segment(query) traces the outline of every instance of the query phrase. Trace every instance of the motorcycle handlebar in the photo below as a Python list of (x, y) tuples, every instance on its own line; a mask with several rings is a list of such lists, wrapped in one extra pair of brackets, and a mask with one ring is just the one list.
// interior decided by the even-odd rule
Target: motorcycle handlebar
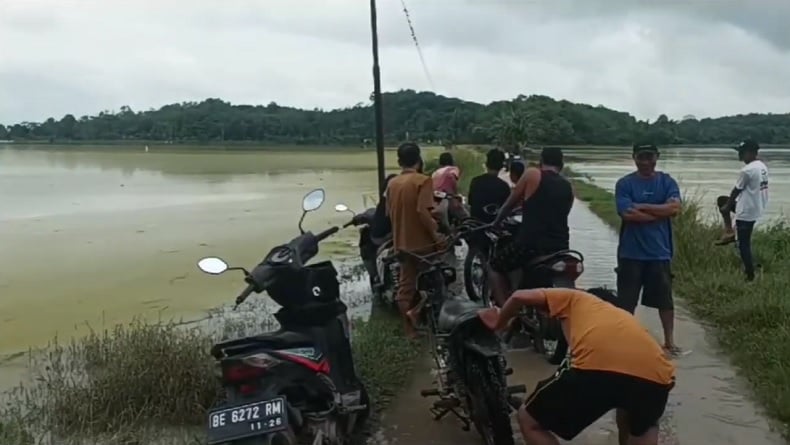
[(355, 225), (355, 223), (353, 219), (343, 225), (343, 226), (341, 227), (346, 228), (350, 226)]
[(330, 228), (315, 235), (316, 241), (316, 242), (320, 242), (332, 235), (336, 233), (340, 230), (340, 228), (336, 226), (334, 226)]
[(251, 294), (254, 291), (255, 287), (253, 284), (249, 284), (241, 293), (235, 300), (236, 306), (238, 306), (246, 300)]

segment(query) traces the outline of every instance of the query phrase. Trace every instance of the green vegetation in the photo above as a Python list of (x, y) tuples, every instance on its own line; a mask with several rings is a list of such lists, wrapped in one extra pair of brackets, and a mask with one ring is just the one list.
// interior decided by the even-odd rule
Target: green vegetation
[[(672, 121), (662, 114), (653, 122), (641, 121), (624, 112), (537, 95), (517, 97), (508, 101), (497, 101), (486, 105), (431, 93), (404, 90), (383, 94), (385, 139), (389, 145), (405, 140), (451, 144), (498, 144), (510, 148), (526, 144), (597, 145), (629, 145), (643, 139), (659, 144), (730, 144), (749, 136), (765, 144), (790, 144), (790, 114), (752, 114), (699, 120), (689, 115), (681, 121)], [(105, 111), (93, 116), (51, 118), (41, 123), (22, 122), (7, 126), (0, 125), (0, 138), (21, 141), (164, 141), (176, 143), (193, 142), (255, 142), (259, 144), (314, 145), (324, 144), (354, 146), (371, 144), (374, 132), (374, 116), (371, 105), (360, 103), (352, 107), (328, 111), (319, 109), (303, 110), (271, 103), (265, 106), (233, 105), (217, 98), (203, 101), (167, 105), (159, 109), (136, 112), (125, 106), (117, 112)]]
[[(184, 328), (172, 323), (147, 324), (136, 322), (74, 340), (66, 346), (54, 341), (44, 354), (31, 354), (31, 368), (35, 374), (32, 384), (19, 387), (11, 394), (9, 404), (0, 414), (0, 442), (4, 445), (27, 445), (43, 439), (62, 444), (98, 443), (141, 444), (167, 434), (178, 435), (178, 442), (169, 440), (165, 443), (202, 443), (202, 428), (208, 408), (221, 401), (223, 394), (215, 373), (214, 361), (208, 352), (214, 340), (197, 328)], [(355, 320), (353, 348), (358, 371), (367, 385), (374, 405), (374, 418), (389, 402), (408, 377), (419, 350), (403, 336), (400, 322), (396, 317), (384, 313), (373, 315), (369, 321)], [(226, 330), (238, 331), (241, 327), (225, 325)]]
[[(710, 323), (721, 345), (751, 384), (757, 396), (770, 415), (782, 422), (786, 435), (790, 434), (790, 368), (786, 365), (790, 353), (790, 301), (787, 297), (790, 280), (786, 267), (790, 262), (790, 228), (780, 224), (755, 233), (754, 248), (757, 263), (762, 265), (762, 271), (754, 282), (745, 284), (739, 259), (732, 246), (713, 246), (714, 242), (720, 234), (721, 227), (700, 222), (700, 203), (687, 197), (682, 212), (674, 221), (675, 258), (673, 262), (674, 290), (699, 318)], [(616, 212), (613, 195), (593, 183), (576, 179), (575, 186), (579, 199), (588, 202), (592, 211), (614, 228), (619, 227), (620, 219)]]

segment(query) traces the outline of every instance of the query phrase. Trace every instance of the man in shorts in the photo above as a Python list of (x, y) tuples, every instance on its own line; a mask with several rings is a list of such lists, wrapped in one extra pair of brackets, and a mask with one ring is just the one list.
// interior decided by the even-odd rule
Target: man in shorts
[(623, 300), (623, 308), (634, 314), (641, 295), (641, 304), (658, 310), (664, 333), (664, 348), (669, 355), (681, 355), (685, 353), (674, 343), (674, 307), (673, 303), (671, 261), (673, 257), (673, 243), (671, 219), (680, 212), (681, 200), (678, 184), (670, 175), (656, 170), (656, 163), (659, 156), (658, 148), (654, 145), (634, 145), (632, 154), (637, 170), (617, 180), (615, 188), (615, 196), (617, 211), (621, 218), (620, 234), (617, 255), (617, 289), (619, 297)]
[(639, 321), (628, 312), (616, 306), (618, 299), (613, 293), (604, 289), (591, 289), (594, 294), (575, 289), (553, 288), (516, 291), (500, 310), (496, 308), (481, 310), (480, 317), (489, 328), (499, 331), (505, 330), (523, 306), (546, 310), (551, 317), (559, 319), (571, 352), (570, 366), (566, 363), (552, 376), (538, 383), (535, 389), (518, 412), (518, 420), (524, 440), (530, 445), (559, 445), (558, 436), (565, 440), (571, 440), (591, 424), (611, 410), (615, 408), (620, 445), (658, 445), (659, 420), (664, 412), (670, 390), (674, 387), (675, 367), (665, 356), (661, 347)]

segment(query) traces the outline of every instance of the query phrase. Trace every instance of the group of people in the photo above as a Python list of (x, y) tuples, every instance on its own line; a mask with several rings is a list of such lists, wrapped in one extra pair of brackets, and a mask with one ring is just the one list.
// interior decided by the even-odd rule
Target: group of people
[[(481, 319), (494, 330), (505, 330), (523, 305), (536, 307), (559, 319), (572, 356), (552, 377), (541, 382), (518, 412), (523, 437), (532, 445), (558, 444), (556, 436), (569, 440), (611, 409), (615, 409), (621, 444), (657, 445), (658, 425), (674, 382), (675, 369), (669, 358), (685, 353), (675, 344), (671, 262), (674, 252), (671, 220), (681, 211), (681, 194), (676, 180), (655, 168), (660, 153), (656, 145), (634, 145), (632, 155), (636, 170), (617, 181), (615, 189), (616, 208), (621, 220), (617, 259), (617, 294), (567, 289), (512, 290), (506, 274), (524, 265), (532, 258), (569, 248), (569, 217), (575, 194), (571, 182), (560, 174), (564, 166), (562, 150), (548, 147), (541, 152), (539, 165), (527, 167), (518, 162), (510, 164), (512, 187), (499, 177), (505, 162), (504, 152), (493, 148), (486, 155), (487, 172), (471, 180), (469, 199), (471, 217), (497, 225), (519, 205), (522, 211), (522, 224), (517, 234), (506, 245), (497, 246), (495, 257), (490, 259), (489, 272), (496, 308), (481, 310)], [(405, 142), (397, 151), (401, 174), (389, 178), (382, 200), (383, 212), (390, 217), (394, 249), (424, 254), (444, 248), (446, 238), (439, 232), (435, 214), (434, 188), (455, 194), (461, 173), (446, 152), (434, 177), (425, 176), (419, 145)], [(718, 244), (728, 244), (737, 238), (748, 281), (754, 278), (750, 237), (755, 223), (766, 207), (768, 177), (766, 165), (757, 159), (758, 144), (749, 140), (737, 147), (740, 158), (745, 164), (730, 195), (717, 200), (724, 222), (724, 233)], [(400, 257), (400, 279), (397, 300), (408, 336), (417, 336), (409, 315), (415, 301), (419, 264), (409, 255)], [(664, 333), (663, 345), (657, 342), (633, 315), (641, 297), (642, 305), (658, 309)], [(483, 209), (493, 203), (500, 210), (493, 216)], [(735, 231), (730, 214), (735, 212)]]

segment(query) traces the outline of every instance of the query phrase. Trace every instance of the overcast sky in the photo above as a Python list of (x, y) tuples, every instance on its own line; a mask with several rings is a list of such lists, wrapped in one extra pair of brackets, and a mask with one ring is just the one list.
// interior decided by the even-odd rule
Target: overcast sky
[[(335, 108), (366, 101), (372, 89), (368, 1), (355, 0), (0, 0), (0, 122), (37, 121), (70, 113), (78, 116), (127, 105), (136, 110), (215, 96), (234, 103), (265, 104), (271, 101), (290, 106)], [(790, 0), (406, 0), (437, 93), (486, 103), (523, 94), (540, 94), (619, 109), (653, 121), (661, 112), (677, 119), (685, 115), (716, 116), (748, 112), (790, 112)], [(412, 42), (399, 0), (378, 0), (383, 89), (431, 89)]]

